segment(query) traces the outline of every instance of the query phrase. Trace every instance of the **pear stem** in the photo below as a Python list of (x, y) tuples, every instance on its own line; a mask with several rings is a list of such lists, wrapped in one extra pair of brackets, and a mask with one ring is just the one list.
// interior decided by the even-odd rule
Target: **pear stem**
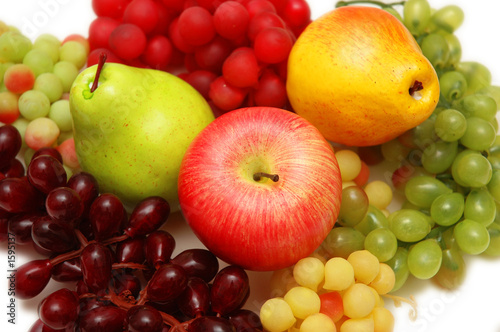
[(107, 54), (105, 52), (101, 52), (99, 56), (99, 59), (97, 67), (96, 73), (93, 84), (90, 90), (91, 94), (92, 93), (97, 89), (101, 72), (107, 58)]
[(259, 181), (264, 177), (271, 179), (274, 183), (275, 182), (279, 181), (279, 175), (277, 174), (270, 174), (262, 172), (257, 172), (259, 173), (255, 173), (253, 176), (254, 181)]
[(422, 82), (415, 80), (415, 81), (411, 87), (409, 89), (409, 93), (412, 97), (414, 93), (423, 89), (423, 85)]
[(378, 6), (382, 8), (391, 8), (396, 5), (404, 5), (405, 1), (402, 1), (390, 3), (385, 3), (380, 1), (366, 0), (352, 0), (350, 1), (341, 1), (337, 2), (336, 7), (337, 8), (350, 5), (357, 4), (369, 4)]

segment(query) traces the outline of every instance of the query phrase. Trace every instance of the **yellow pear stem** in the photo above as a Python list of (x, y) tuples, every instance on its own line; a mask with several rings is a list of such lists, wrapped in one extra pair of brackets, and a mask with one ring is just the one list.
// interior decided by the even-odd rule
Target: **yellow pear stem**
[(96, 73), (93, 84), (90, 90), (91, 94), (92, 93), (97, 89), (99, 81), (99, 79), (102, 69), (107, 58), (107, 54), (105, 52), (101, 52), (99, 56), (98, 67), (97, 65)]
[(391, 8), (396, 5), (404, 5), (405, 1), (401, 1), (392, 3), (385, 3), (380, 1), (364, 0), (352, 0), (350, 1), (341, 1), (337, 2), (336, 7), (337, 8), (350, 5), (357, 4), (370, 4), (378, 6), (382, 8)]
[(264, 177), (271, 179), (274, 183), (275, 182), (279, 181), (279, 175), (275, 174), (270, 174), (262, 172), (257, 172), (259, 173), (255, 173), (253, 176), (254, 181), (259, 181)]

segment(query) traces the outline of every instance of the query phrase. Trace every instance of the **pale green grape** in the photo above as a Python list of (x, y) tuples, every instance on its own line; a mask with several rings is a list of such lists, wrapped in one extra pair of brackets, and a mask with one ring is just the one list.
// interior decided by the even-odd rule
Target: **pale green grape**
[(495, 201), (493, 197), (488, 190), (481, 188), (476, 188), (471, 190), (467, 197), (465, 201), (464, 214), (464, 218), (468, 219), (473, 220), (485, 226), (489, 226), (494, 220), (497, 212), (496, 207)]
[(497, 105), (500, 105), (500, 86), (494, 85), (488, 85), (476, 91), (477, 94), (484, 95), (488, 96), (494, 99)]
[(34, 74), (37, 76), (44, 73), (52, 72), (54, 64), (52, 58), (46, 53), (37, 49), (33, 49), (27, 53), (23, 59), (23, 63), (29, 67), (30, 67)]
[(497, 257), (500, 256), (500, 224), (496, 223), (494, 223), (487, 227), (490, 238), (490, 242), (487, 249), (483, 252), (484, 255), (489, 256), (493, 256)]
[(457, 154), (458, 150), (458, 141), (448, 142), (442, 141), (438, 141), (428, 146), (423, 152), (421, 160), (423, 168), (428, 172), (434, 174), (445, 172), (452, 164)]
[(20, 96), (18, 104), (21, 115), (25, 118), (29, 120), (33, 120), (37, 118), (44, 117), (48, 115), (50, 110), (50, 101), (46, 95), (42, 92), (34, 90), (30, 90), (25, 92)]
[(482, 187), (487, 185), (492, 176), (492, 167), (487, 158), (477, 151), (466, 149), (458, 154), (453, 163), (451, 169), (453, 177), (456, 183), (464, 187)]
[(46, 42), (51, 44), (57, 47), (60, 47), (61, 43), (61, 42), (55, 35), (47, 33), (43, 33), (36, 38), (34, 43), (35, 45), (40, 42)]
[(342, 203), (340, 208), (339, 215), (338, 219), (340, 224), (344, 226), (355, 226), (363, 219), (366, 214), (368, 210), (369, 203), (368, 198), (364, 190), (357, 186), (350, 186), (342, 189)]
[(492, 174), (491, 180), (489, 182), (487, 186), (488, 189), (490, 193), (496, 201), (500, 202), (500, 170), (496, 169), (495, 169)]
[(402, 287), (408, 278), (409, 274), (410, 274), (407, 262), (408, 260), (408, 250), (402, 247), (398, 247), (398, 248), (394, 256), (390, 260), (386, 262), (392, 269), (395, 275), (395, 283), (393, 289), (390, 291), (392, 292), (396, 291)]
[(347, 259), (350, 264), (352, 265), (354, 272), (355, 279), (359, 282), (367, 284), (374, 280), (379, 273), (380, 267), (379, 261), (376, 256), (367, 250), (358, 250), (349, 255)]
[(467, 91), (468, 87), (466, 78), (463, 74), (458, 71), (448, 71), (443, 73), (439, 79), (439, 83), (441, 91), (441, 95), (449, 102), (452, 102), (459, 99), (463, 97)]
[[(20, 133), (22, 140), (22, 145), (23, 149), (26, 148), (26, 143), (24, 138), (27, 126), (28, 126), (29, 122), (30, 121), (22, 117), (18, 117), (12, 124), (18, 131)], [(27, 165), (29, 164), (28, 162)]]
[(0, 58), (1, 62), (9, 62), (18, 63), (22, 62), (25, 56), (32, 48), (32, 43), (30, 39), (17, 32), (13, 31), (7, 31), (0, 35)]
[(323, 262), (319, 259), (315, 257), (305, 257), (296, 263), (293, 268), (293, 276), (296, 282), (301, 286), (307, 287), (311, 289), (316, 292), (320, 283), (324, 280), (324, 275), (325, 271)]
[(480, 63), (472, 61), (468, 61), (464, 62), (460, 62), (457, 66), (456, 70), (463, 74), (465, 76), (467, 83), (467, 94), (472, 94), (491, 85), (492, 81), (492, 76), (490, 70), (484, 65)]
[(61, 131), (72, 131), (72, 117), (71, 115), (69, 101), (64, 99), (62, 99), (55, 102), (51, 105), (48, 117), (52, 119), (58, 126)]
[(487, 95), (474, 94), (463, 97), (457, 105), (465, 117), (478, 117), (488, 121), (492, 120), (496, 116), (497, 110), (497, 104), (495, 100)]
[(59, 52), (59, 57), (61, 61), (67, 61), (72, 63), (79, 69), (83, 68), (86, 62), (87, 58), (87, 51), (84, 45), (79, 42), (75, 41), (68, 41), (61, 45)]
[(33, 49), (39, 50), (45, 53), (50, 56), (54, 64), (55, 63), (59, 61), (59, 45), (50, 40), (46, 38), (37, 38), (34, 43), (33, 45)]
[(447, 66), (455, 66), (460, 62), (462, 55), (462, 49), (460, 41), (457, 36), (451, 33), (448, 33), (443, 30), (440, 30), (436, 32), (444, 37), (448, 45), (449, 52), (448, 57)]
[(388, 227), (389, 222), (386, 216), (379, 209), (372, 205), (369, 205), (368, 210), (365, 216), (361, 222), (357, 224), (354, 228), (359, 231), (365, 236), (374, 229), (379, 228)]
[(455, 192), (450, 193), (446, 193), (439, 196), (433, 201), (431, 205), (430, 212), (431, 217), (438, 225), (445, 226), (450, 226), (454, 224), (459, 221), (462, 216), (464, 209), (465, 205), (464, 201), (464, 197), (461, 193)]
[(367, 250), (375, 256), (376, 256), (379, 262), (385, 262), (389, 260), (394, 256), (396, 252), (398, 247), (398, 243), (395, 235), (390, 229), (386, 228), (377, 228), (368, 233), (365, 239), (364, 245), (366, 250)]
[(486, 150), (492, 145), (496, 137), (496, 133), (495, 129), (491, 123), (481, 118), (475, 117), (470, 117), (466, 119), (467, 125), (466, 130), (464, 134), (460, 139), (460, 143), (469, 149), (481, 151)]
[(409, 0), (405, 2), (403, 10), (403, 21), (405, 25), (408, 29), (413, 35), (419, 35), (424, 32), (425, 29), (429, 23), (431, 16), (431, 8), (429, 2), (426, 0)]
[(408, 267), (411, 274), (419, 279), (428, 279), (433, 277), (439, 270), (442, 260), (442, 251), (436, 240), (432, 239), (427, 239), (417, 243), (411, 247), (408, 253)]
[(72, 85), (79, 73), (78, 69), (73, 63), (66, 61), (60, 61), (54, 64), (53, 72), (60, 80), (63, 87), (63, 92), (69, 92)]
[(365, 236), (359, 231), (351, 227), (334, 227), (329, 233), (323, 242), (322, 247), (329, 255), (334, 256), (346, 258), (353, 252), (364, 249), (364, 242)]
[(44, 93), (49, 99), (51, 103), (56, 102), (54, 101), (60, 100), (63, 94), (63, 87), (59, 78), (54, 74), (50, 72), (46, 72), (48, 73), (43, 73), (36, 77), (35, 82), (33, 89)]
[(409, 201), (417, 206), (425, 208), (430, 208), (433, 201), (437, 197), (442, 194), (451, 192), (453, 191), (444, 184), (444, 183), (437, 179), (429, 176), (418, 176), (410, 179), (407, 183), (405, 189), (405, 195), (408, 200)]
[(454, 109), (446, 109), (439, 113), (436, 118), (435, 125), (435, 132), (443, 141), (450, 142), (456, 141), (462, 137), (466, 130), (467, 124), (465, 116), (459, 111)]
[(434, 278), (442, 287), (453, 290), (460, 286), (463, 282), (465, 278), (465, 262), (461, 254), (458, 250), (454, 249), (444, 249), (442, 253), (442, 261), (441, 266), (438, 272)]
[(293, 314), (292, 310), (288, 303), (282, 298), (273, 298), (267, 300), (262, 306), (260, 310), (260, 319), (262, 324), (265, 329), (271, 332), (280, 332), (285, 331), (292, 327), (295, 323), (296, 319)]
[(442, 67), (446, 66), (449, 61), (450, 49), (447, 41), (443, 35), (436, 33), (430, 33), (423, 38), (421, 42), (421, 48), (424, 55), (431, 63), (435, 68)]
[(486, 250), (489, 244), (490, 240), (489, 233), (487, 229), (484, 225), (472, 220), (468, 219), (464, 219), (455, 225), (454, 230), (454, 236), (457, 243), (460, 249), (466, 253), (473, 255), (477, 255), (481, 253)]
[(389, 214), (389, 228), (398, 240), (406, 242), (414, 242), (419, 241), (426, 237), (431, 230), (431, 224), (430, 217), (417, 210), (407, 209), (402, 209)]
[(344, 314), (349, 317), (355, 319), (364, 317), (371, 313), (375, 306), (376, 299), (372, 291), (369, 286), (362, 283), (355, 283), (345, 291), (342, 297), (343, 301), (344, 309)]
[(440, 28), (450, 33), (451, 33), (458, 29), (462, 24), (464, 20), (464, 12), (459, 6), (455, 5), (447, 5), (434, 12), (431, 18), (434, 24), (435, 24)]

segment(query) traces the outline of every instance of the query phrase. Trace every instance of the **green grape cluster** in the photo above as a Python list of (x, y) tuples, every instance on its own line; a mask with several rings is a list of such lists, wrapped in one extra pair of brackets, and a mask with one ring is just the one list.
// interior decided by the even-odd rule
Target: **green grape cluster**
[[(460, 42), (454, 33), (464, 21), (464, 12), (456, 4), (434, 9), (427, 0), (408, 0), (392, 4), (382, 4), (376, 1), (363, 1), (372, 4), (378, 4), (398, 17), (413, 35), (438, 74), (441, 94), (439, 102), (433, 113), (426, 121), (395, 139), (379, 146), (357, 149), (362, 161), (367, 150), (379, 155), (384, 167), (386, 180), (402, 198), (403, 202), (395, 211), (390, 212), (375, 206), (364, 196), (362, 188), (344, 187), (343, 201), (338, 226), (332, 230), (322, 245), (322, 249), (335, 256), (346, 257), (354, 251), (364, 249), (370, 251), (381, 261), (392, 267), (396, 277), (393, 292), (403, 286), (410, 275), (423, 280), (433, 278), (445, 288), (454, 289), (465, 279), (465, 266), (464, 255), (500, 256), (500, 214), (496, 213), (500, 205), (500, 136), (497, 136), (498, 128), (497, 111), (500, 104), (500, 87), (492, 85), (492, 75), (488, 68), (481, 63), (461, 60), (462, 51)], [(396, 6), (402, 6), (402, 10), (396, 11)], [(340, 5), (348, 5), (347, 0)]]

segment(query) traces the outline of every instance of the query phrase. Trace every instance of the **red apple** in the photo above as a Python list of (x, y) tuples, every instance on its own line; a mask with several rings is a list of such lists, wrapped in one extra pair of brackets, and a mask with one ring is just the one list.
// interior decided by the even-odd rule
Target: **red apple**
[(339, 212), (341, 196), (341, 179), (338, 165), (331, 146), (314, 126), (298, 115), (281, 109), (268, 107), (252, 107), (235, 110), (222, 115), (198, 134), (189, 147), (182, 161), (178, 183), (180, 206), (186, 221), (203, 244), (222, 260), (249, 270), (270, 271), (286, 267), (309, 255), (320, 245), (334, 225)]

